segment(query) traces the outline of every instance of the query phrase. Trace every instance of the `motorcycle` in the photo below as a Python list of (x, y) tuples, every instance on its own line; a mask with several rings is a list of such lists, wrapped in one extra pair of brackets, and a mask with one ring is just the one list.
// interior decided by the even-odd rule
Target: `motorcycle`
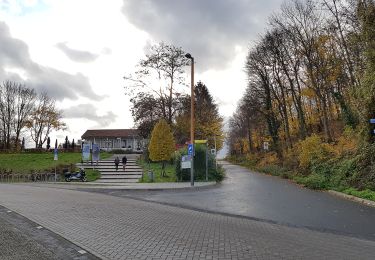
[(82, 167), (80, 170), (75, 172), (76, 173), (71, 173), (69, 172), (65, 173), (65, 181), (68, 182), (76, 180), (78, 181), (85, 182), (87, 181), (86, 176), (85, 170)]

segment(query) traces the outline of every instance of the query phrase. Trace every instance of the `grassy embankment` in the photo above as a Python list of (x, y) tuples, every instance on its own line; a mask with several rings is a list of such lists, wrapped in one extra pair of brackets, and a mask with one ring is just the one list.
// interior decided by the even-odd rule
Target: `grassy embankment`
[[(62, 169), (67, 168), (72, 171), (76, 170), (75, 164), (80, 162), (82, 157), (81, 153), (59, 153), (57, 161), (54, 161), (54, 154), (46, 152), (44, 153), (9, 153), (0, 154), (0, 172), (9, 172), (25, 174), (29, 174), (33, 172), (48, 173), (48, 172), (52, 173), (56, 170), (58, 173), (62, 173)], [(87, 169), (86, 172), (88, 181), (93, 181), (100, 177), (100, 173), (96, 170)], [(101, 154), (101, 158), (107, 158), (112, 155), (108, 153), (102, 152)]]

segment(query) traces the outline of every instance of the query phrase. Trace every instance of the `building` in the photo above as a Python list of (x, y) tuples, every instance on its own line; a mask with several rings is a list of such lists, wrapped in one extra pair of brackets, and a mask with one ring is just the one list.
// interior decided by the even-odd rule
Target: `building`
[(91, 144), (93, 143), (99, 145), (100, 149), (109, 151), (115, 149), (130, 150), (134, 152), (142, 152), (143, 146), (145, 141), (139, 134), (138, 130), (134, 129), (100, 129), (96, 130), (87, 130), (82, 136), (82, 142)]

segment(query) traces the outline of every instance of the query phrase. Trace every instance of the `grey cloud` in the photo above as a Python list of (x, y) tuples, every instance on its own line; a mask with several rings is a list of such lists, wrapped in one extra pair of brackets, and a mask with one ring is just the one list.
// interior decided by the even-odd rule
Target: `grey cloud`
[(58, 48), (69, 58), (74, 61), (79, 62), (91, 62), (95, 61), (98, 57), (99, 55), (86, 51), (71, 49), (73, 48), (68, 47), (66, 42), (60, 42), (62, 43), (57, 43), (56, 46)]
[[(58, 100), (62, 100), (65, 98), (76, 99), (80, 96), (89, 98), (95, 100), (100, 100), (102, 97), (93, 92), (89, 81), (87, 77), (80, 73), (75, 74), (71, 74), (48, 67), (39, 65), (32, 60), (29, 54), (28, 46), (21, 40), (13, 38), (6, 23), (0, 21), (0, 81), (7, 80), (23, 81), (22, 76), (26, 76), (25, 84), (39, 92), (43, 91), (47, 91), (50, 96)], [(20, 71), (24, 75), (18, 75)]]
[(97, 115), (97, 109), (94, 105), (90, 104), (80, 104), (78, 105), (70, 108), (63, 111), (63, 116), (66, 118), (83, 118), (88, 119), (97, 123), (99, 128), (100, 127), (105, 127), (114, 122), (115, 122), (117, 116), (111, 111), (108, 111), (105, 115), (101, 116)]
[(122, 11), (129, 21), (139, 28), (149, 33), (158, 41), (164, 41), (182, 47), (185, 51), (190, 52), (196, 59), (197, 65), (197, 69), (206, 70), (212, 68), (223, 68), (234, 58), (236, 45), (247, 47), (249, 42), (255, 39), (259, 33), (263, 31), (268, 17), (273, 11), (278, 9), (283, 0), (271, 0), (267, 1), (255, 0), (167, 0), (123, 0), (123, 6)]

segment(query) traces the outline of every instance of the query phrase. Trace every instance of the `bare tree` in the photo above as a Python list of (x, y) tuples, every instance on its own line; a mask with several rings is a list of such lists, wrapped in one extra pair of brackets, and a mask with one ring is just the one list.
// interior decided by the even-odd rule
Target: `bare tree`
[(0, 87), (0, 127), (2, 135), (1, 138), (3, 140), (3, 144), (4, 148), (9, 149), (13, 148), (13, 144), (17, 149), (21, 132), (24, 128), (33, 108), (34, 103), (36, 95), (34, 90), (30, 89), (19, 83), (14, 82), (10, 81), (4, 81)]
[[(159, 44), (151, 46), (149, 52), (144, 59), (140, 60), (137, 71), (133, 75), (125, 76), (126, 84), (127, 84), (125, 88), (127, 94), (133, 98), (133, 101), (137, 101), (137, 96), (146, 96), (152, 98), (157, 104), (157, 106), (161, 113), (161, 116), (170, 124), (172, 123), (175, 115), (176, 114), (175, 101), (181, 94), (182, 90), (178, 91), (176, 87), (184, 85), (184, 78), (183, 76), (185, 67), (188, 65), (188, 59), (184, 57), (185, 53), (181, 48), (170, 45), (159, 43)], [(136, 110), (136, 103), (134, 107)]]
[(42, 148), (43, 144), (47, 141), (49, 135), (52, 130), (59, 130), (67, 128), (65, 124), (62, 120), (62, 116), (61, 112), (56, 108), (55, 104), (55, 100), (49, 97), (46, 93), (43, 93), (38, 96), (35, 107), (27, 124), (27, 125), (30, 130), (32, 139), (35, 143), (35, 148)]

